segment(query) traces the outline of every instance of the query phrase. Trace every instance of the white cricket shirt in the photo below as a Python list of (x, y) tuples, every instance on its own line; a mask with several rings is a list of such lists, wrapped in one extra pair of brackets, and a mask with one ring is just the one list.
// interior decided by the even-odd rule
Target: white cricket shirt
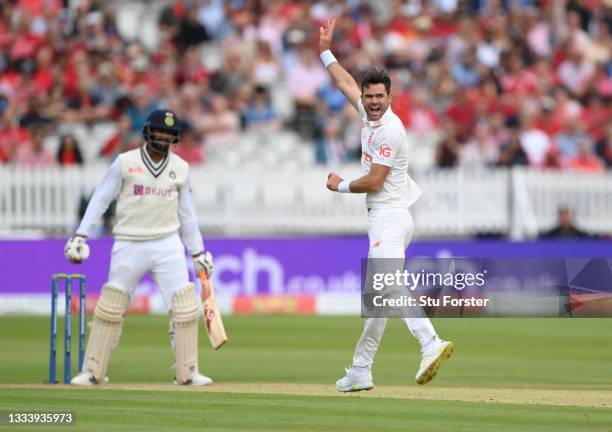
[(88, 236), (95, 224), (106, 210), (113, 199), (117, 198), (117, 221), (113, 233), (116, 239), (138, 241), (152, 240), (172, 235), (178, 231), (183, 242), (192, 254), (203, 251), (203, 241), (199, 230), (188, 178), (188, 164), (172, 152), (157, 165), (149, 158), (145, 148), (141, 147), (121, 154), (115, 160), (94, 192), (82, 221), (76, 233)]
[(376, 121), (368, 120), (365, 109), (361, 101), (358, 102), (359, 111), (362, 116), (361, 145), (362, 151), (361, 162), (362, 170), (365, 176), (370, 172), (372, 163), (384, 165), (391, 168), (382, 188), (379, 192), (366, 194), (366, 206), (370, 209), (397, 208), (408, 208), (417, 200), (421, 193), (421, 189), (408, 174), (408, 146), (405, 128), (398, 116), (394, 114), (389, 106), (381, 118)]

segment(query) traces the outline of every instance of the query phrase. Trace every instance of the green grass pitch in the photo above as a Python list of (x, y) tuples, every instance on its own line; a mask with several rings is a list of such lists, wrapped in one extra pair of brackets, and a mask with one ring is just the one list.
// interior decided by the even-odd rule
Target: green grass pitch
[[(230, 342), (219, 351), (212, 351), (202, 328), (200, 335), (200, 371), (216, 380), (211, 388), (173, 387), (167, 318), (159, 316), (127, 316), (121, 343), (111, 361), (109, 374), (112, 385), (86, 389), (47, 385), (49, 345), (49, 321), (47, 317), (4, 316), (0, 318), (0, 409), (5, 417), (7, 412), (75, 411), (77, 424), (64, 431), (127, 430), (216, 430), (299, 431), (304, 430), (355, 431), (595, 431), (612, 432), (612, 320), (601, 319), (434, 319), (438, 334), (455, 342), (457, 351), (433, 382), (421, 388), (413, 380), (419, 361), (418, 345), (400, 321), (391, 319), (376, 359), (374, 374), (376, 388), (369, 392), (345, 395), (335, 392), (334, 381), (344, 374), (363, 324), (359, 317), (238, 316), (224, 318)], [(58, 332), (58, 380), (63, 380), (63, 319)], [(76, 370), (76, 326), (73, 331), (73, 374)], [(0, 430), (30, 430), (25, 427), (1, 426)], [(41, 425), (31, 430), (46, 430)], [(60, 426), (46, 429), (60, 431)]]

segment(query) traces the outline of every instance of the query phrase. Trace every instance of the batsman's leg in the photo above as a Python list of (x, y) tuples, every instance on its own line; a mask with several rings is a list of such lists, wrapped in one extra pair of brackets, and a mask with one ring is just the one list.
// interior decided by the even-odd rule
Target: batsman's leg
[(200, 303), (196, 295), (195, 287), (191, 282), (189, 284), (178, 290), (175, 294), (172, 301), (171, 318), (174, 331), (174, 345), (176, 364), (176, 384), (201, 385), (211, 384), (213, 380), (198, 373), (198, 321), (200, 313)]
[(109, 361), (112, 353), (117, 346), (121, 335), (123, 323), (123, 317), (129, 302), (129, 297), (126, 291), (116, 285), (106, 284), (103, 288), (94, 312), (94, 317), (85, 355), (85, 359), (81, 373), (70, 382), (76, 385), (89, 385), (104, 382), (107, 372)]

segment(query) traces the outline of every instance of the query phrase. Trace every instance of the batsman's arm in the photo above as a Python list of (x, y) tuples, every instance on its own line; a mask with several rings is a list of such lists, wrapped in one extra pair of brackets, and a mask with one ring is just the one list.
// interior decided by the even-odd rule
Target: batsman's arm
[(203, 242), (198, 223), (189, 180), (179, 188), (179, 218), (181, 223), (180, 232), (181, 239), (191, 254), (194, 255), (203, 251), (204, 247)]
[(88, 205), (84, 216), (75, 234), (84, 237), (88, 237), (94, 227), (98, 222), (107, 209), (110, 204), (118, 195), (121, 189), (122, 185), (121, 165), (118, 157), (109, 168), (100, 184), (96, 188), (94, 193)]
[(335, 20), (327, 20), (320, 29), (320, 38), (319, 43), (321, 59), (332, 79), (335, 85), (345, 96), (355, 108), (359, 111), (358, 103), (361, 97), (361, 92), (359, 87), (355, 80), (345, 68), (341, 66), (332, 53), (330, 49), (335, 24)]

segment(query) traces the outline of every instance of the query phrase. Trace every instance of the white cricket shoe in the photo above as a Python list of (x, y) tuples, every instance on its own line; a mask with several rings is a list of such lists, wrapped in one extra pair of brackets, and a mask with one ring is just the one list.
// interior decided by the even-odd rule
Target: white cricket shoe
[(370, 390), (374, 388), (371, 371), (370, 367), (353, 367), (344, 369), (347, 375), (336, 382), (336, 387), (339, 392), (352, 392), (366, 390)]
[(209, 385), (213, 383), (212, 379), (206, 376), (202, 375), (196, 371), (193, 371), (190, 375), (188, 380), (184, 383), (180, 383), (175, 379), (173, 383), (176, 385), (183, 385), (202, 386)]
[(107, 375), (101, 382), (95, 379), (92, 373), (88, 371), (83, 371), (73, 378), (70, 383), (71, 385), (86, 386), (91, 386), (101, 384), (108, 384), (109, 380)]
[(429, 382), (435, 377), (439, 370), (440, 366), (450, 358), (454, 350), (454, 344), (449, 341), (444, 341), (436, 337), (436, 341), (432, 342), (432, 347), (423, 352), (420, 367), (415, 377), (416, 382), (421, 385), (427, 384)]

